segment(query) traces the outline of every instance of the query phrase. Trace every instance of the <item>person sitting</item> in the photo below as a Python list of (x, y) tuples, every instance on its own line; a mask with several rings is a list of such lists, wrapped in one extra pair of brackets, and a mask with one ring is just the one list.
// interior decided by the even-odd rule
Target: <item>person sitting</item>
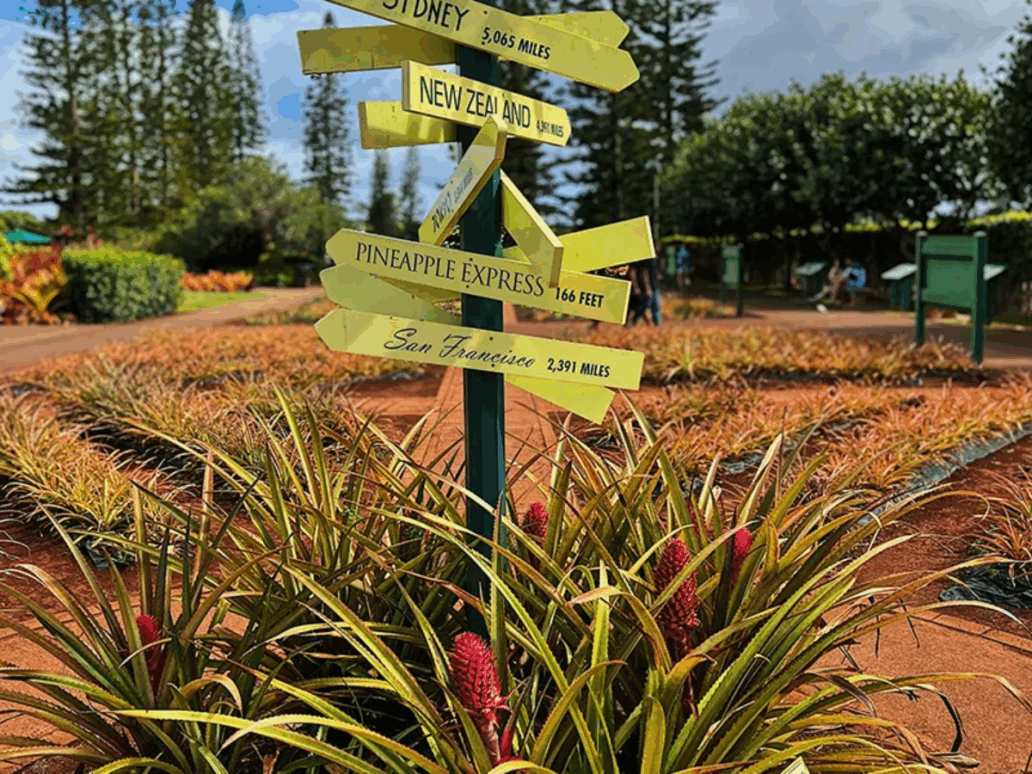
[(812, 304), (824, 298), (833, 303), (837, 298), (846, 279), (846, 271), (842, 268), (839, 260), (835, 259), (831, 268), (828, 273), (826, 281), (820, 292), (809, 300)]
[(859, 294), (857, 291), (863, 289), (866, 285), (866, 271), (864, 267), (849, 260), (847, 263), (847, 276), (845, 288), (850, 297), (849, 306), (854, 305)]

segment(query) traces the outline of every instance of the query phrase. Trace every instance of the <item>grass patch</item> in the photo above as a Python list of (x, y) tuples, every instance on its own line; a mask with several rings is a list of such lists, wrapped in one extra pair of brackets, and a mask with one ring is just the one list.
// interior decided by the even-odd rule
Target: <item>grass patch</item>
[(188, 313), (204, 309), (215, 308), (239, 301), (251, 299), (260, 299), (268, 294), (258, 291), (250, 291), (222, 292), (194, 291), (186, 290), (177, 311), (181, 313)]

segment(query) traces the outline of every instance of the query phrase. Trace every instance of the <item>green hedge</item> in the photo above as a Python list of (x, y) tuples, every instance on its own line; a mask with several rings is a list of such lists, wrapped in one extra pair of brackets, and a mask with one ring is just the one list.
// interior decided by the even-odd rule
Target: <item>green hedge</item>
[(174, 313), (178, 309), (182, 296), (183, 263), (176, 258), (140, 251), (128, 251), (106, 246), (92, 249), (68, 249), (62, 255), (62, 260), (69, 282), (69, 291), (72, 311), (81, 322), (122, 322)]

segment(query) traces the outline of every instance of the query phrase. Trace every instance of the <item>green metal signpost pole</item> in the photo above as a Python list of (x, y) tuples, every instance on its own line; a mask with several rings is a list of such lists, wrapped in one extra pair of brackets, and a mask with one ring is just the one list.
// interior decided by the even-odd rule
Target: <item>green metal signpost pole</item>
[[(501, 503), (505, 487), (504, 375), (464, 368), (465, 456), (468, 489), (487, 504)], [(496, 171), (461, 219), (461, 250), (495, 256), (501, 256), (500, 197), (500, 174)], [(503, 303), (499, 301), (468, 295), (462, 295), (462, 325), (496, 331), (503, 331)], [(480, 51), (457, 45), (456, 56), (460, 75), (496, 86), (499, 76), (498, 58)], [(467, 526), (472, 532), (490, 539), (494, 531), (494, 514), (467, 498)], [(486, 577), (477, 567), (471, 567), (466, 586), (473, 595), (487, 599), (489, 591)], [(465, 153), (476, 135), (476, 128), (459, 125), (458, 136)], [(486, 635), (483, 620), (477, 615), (469, 620), (470, 628)], [(477, 549), (487, 557), (491, 553), (488, 545), (478, 541)], [(495, 0), (480, 0), (488, 5), (495, 5)]]
[(740, 318), (744, 316), (744, 260), (742, 251), (744, 246), (740, 244), (737, 247), (737, 257), (736, 261), (737, 265), (736, 274), (736, 316)]
[(973, 298), (971, 315), (972, 337), (970, 356), (974, 362), (981, 363), (983, 359), (984, 347), (984, 329), (987, 322), (988, 310), (988, 284), (985, 279), (985, 268), (987, 260), (987, 236), (985, 232), (977, 232), (975, 236), (976, 244), (973, 257), (974, 261), (974, 279)]
[(921, 231), (916, 234), (915, 247), (915, 263), (916, 267), (915, 284), (915, 345), (922, 346), (925, 342), (925, 307), (922, 296), (923, 290), (926, 278), (925, 260), (923, 254), (924, 243), (928, 232)]

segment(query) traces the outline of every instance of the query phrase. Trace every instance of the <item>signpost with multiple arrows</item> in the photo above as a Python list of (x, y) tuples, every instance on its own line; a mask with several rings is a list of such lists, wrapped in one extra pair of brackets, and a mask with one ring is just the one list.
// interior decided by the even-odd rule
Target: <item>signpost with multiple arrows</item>
[[(401, 102), (365, 102), (358, 105), (363, 149), (460, 142), (465, 153), (426, 216), (416, 242), (344, 229), (331, 238), (326, 249), (336, 265), (320, 275), (329, 298), (342, 307), (316, 323), (317, 334), (333, 350), (464, 368), (467, 487), (483, 504), (502, 503), (505, 484), (504, 383), (512, 385), (595, 422), (601, 422), (613, 399), (613, 389), (637, 389), (644, 360), (641, 353), (503, 332), (501, 306), (506, 302), (599, 321), (623, 323), (628, 312), (629, 282), (591, 272), (656, 256), (647, 217), (557, 237), (501, 168), (509, 136), (563, 147), (570, 140), (571, 126), (565, 110), (497, 87), (499, 57), (617, 93), (636, 81), (639, 74), (629, 54), (618, 48), (629, 27), (610, 11), (522, 17), (474, 0), (330, 0), (395, 24), (350, 29), (303, 31), (298, 34), (303, 72), (308, 74), (401, 68), (403, 93)], [(472, 532), (488, 538), (494, 534), (494, 515), (473, 499), (467, 502), (467, 522)], [(462, 249), (441, 246), (458, 223)], [(471, 576), (471, 591), (486, 595), (482, 577)], [(461, 298), (461, 317), (440, 305)], [(459, 63), (459, 75), (437, 68)], [(515, 245), (502, 250), (502, 231)]]

